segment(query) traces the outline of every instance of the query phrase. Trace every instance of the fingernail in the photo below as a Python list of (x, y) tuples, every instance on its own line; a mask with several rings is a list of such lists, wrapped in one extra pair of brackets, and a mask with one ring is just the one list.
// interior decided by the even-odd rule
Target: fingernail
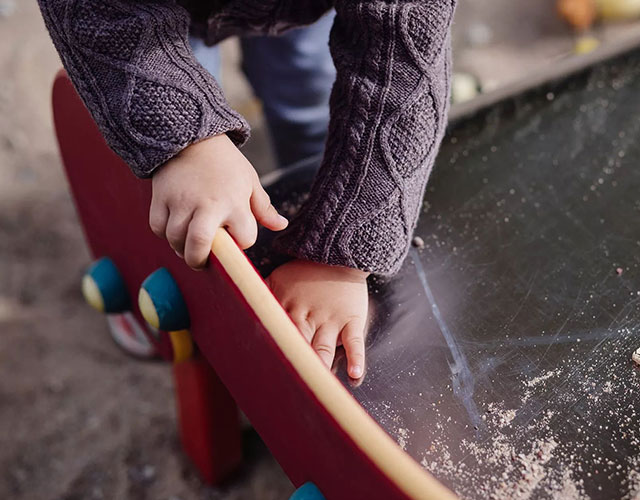
[(288, 225), (289, 222), (288, 219), (280, 214), (278, 214), (280, 221)]
[(352, 378), (358, 378), (362, 376), (362, 367), (358, 365), (356, 365), (351, 368), (351, 374)]

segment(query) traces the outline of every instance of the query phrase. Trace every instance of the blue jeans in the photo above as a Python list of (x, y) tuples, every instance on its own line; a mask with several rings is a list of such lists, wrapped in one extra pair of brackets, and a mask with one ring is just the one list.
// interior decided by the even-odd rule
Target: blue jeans
[[(241, 39), (242, 57), (242, 68), (256, 95), (261, 100), (279, 165), (286, 166), (309, 157), (322, 154), (328, 129), (330, 91), (335, 79), (335, 70), (328, 48), (329, 34), (335, 14), (331, 13), (309, 26), (292, 30), (278, 37), (249, 37)], [(217, 47), (206, 47), (201, 40), (191, 39), (192, 47), (199, 62), (219, 80), (220, 72), (220, 55)]]

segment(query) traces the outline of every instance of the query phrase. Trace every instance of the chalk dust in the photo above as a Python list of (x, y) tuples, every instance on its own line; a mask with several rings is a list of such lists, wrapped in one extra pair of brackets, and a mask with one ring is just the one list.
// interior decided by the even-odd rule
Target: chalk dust
[(630, 471), (626, 482), (629, 490), (627, 494), (623, 498), (623, 500), (640, 500), (640, 458), (636, 457), (635, 459), (630, 462), (632, 467)]
[(535, 387), (539, 385), (552, 377), (556, 376), (560, 373), (560, 369), (555, 369), (557, 370), (552, 370), (548, 371), (541, 375), (525, 382), (526, 387)]
[(410, 432), (408, 429), (404, 428), (399, 428), (397, 431), (397, 441), (400, 447), (404, 450), (406, 450), (407, 443), (410, 436)]
[[(564, 391), (549, 408), (541, 408), (532, 415), (523, 409), (539, 400), (540, 392), (552, 391), (559, 383), (566, 382), (572, 368), (568, 366), (547, 371), (533, 378), (521, 380), (519, 408), (509, 408), (502, 402), (492, 402), (487, 405), (482, 419), (484, 427), (474, 437), (464, 438), (457, 442), (450, 436), (447, 426), (435, 425), (437, 436), (420, 461), (421, 465), (452, 487), (462, 498), (478, 498), (496, 500), (525, 500), (530, 499), (579, 500), (592, 498), (586, 492), (585, 481), (604, 473), (610, 478), (617, 477), (627, 493), (623, 500), (640, 500), (640, 456), (613, 462), (603, 450), (601, 441), (607, 436), (616, 436), (618, 440), (623, 439), (637, 449), (640, 444), (635, 411), (622, 402), (617, 406), (611, 401), (623, 401), (620, 396), (628, 393), (622, 378), (612, 372), (609, 380), (599, 384), (582, 375), (574, 378), (575, 387)], [(571, 428), (578, 434), (577, 438), (567, 438), (562, 405), (579, 405), (586, 418)], [(615, 417), (624, 414), (620, 426), (613, 427)], [(601, 491), (600, 482), (596, 481), (595, 491)], [(599, 416), (597, 425), (593, 422), (595, 414)], [(589, 492), (594, 491), (594, 484), (590, 483)], [(601, 424), (612, 421), (612, 427)], [(593, 498), (604, 498), (596, 493)], [(602, 418), (603, 411), (609, 412)]]

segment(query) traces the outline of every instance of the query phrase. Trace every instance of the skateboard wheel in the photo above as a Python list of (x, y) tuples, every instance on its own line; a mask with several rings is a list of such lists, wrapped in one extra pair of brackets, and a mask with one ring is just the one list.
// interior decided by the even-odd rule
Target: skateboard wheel
[(159, 268), (147, 277), (140, 288), (138, 299), (139, 308), (142, 315), (151, 326), (160, 330), (171, 332), (188, 329), (190, 325), (188, 310), (176, 282), (166, 268)]
[(325, 500), (325, 498), (318, 488), (311, 482), (307, 482), (298, 488), (292, 495), (289, 500)]
[(171, 342), (173, 353), (173, 363), (179, 363), (188, 359), (193, 355), (193, 344), (189, 330), (179, 330), (177, 331), (169, 331), (169, 337)]
[(106, 256), (97, 260), (89, 266), (82, 280), (82, 292), (87, 303), (99, 311), (106, 313), (121, 313), (130, 309), (130, 302), (125, 283), (120, 273), (112, 260)]

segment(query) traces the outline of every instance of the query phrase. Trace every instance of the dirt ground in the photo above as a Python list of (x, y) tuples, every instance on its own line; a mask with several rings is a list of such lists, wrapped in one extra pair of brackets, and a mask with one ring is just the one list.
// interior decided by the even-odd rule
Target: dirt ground
[[(180, 450), (177, 436), (170, 369), (167, 364), (135, 362), (123, 355), (109, 338), (103, 317), (85, 306), (79, 291), (80, 278), (89, 258), (63, 176), (51, 124), (49, 100), (51, 81), (60, 64), (46, 33), (34, 0), (0, 1), (0, 498), (33, 500), (46, 499), (284, 499), (292, 492), (291, 484), (254, 432), (247, 430), (246, 463), (238, 474), (221, 488), (209, 488), (201, 482)], [(550, 2), (514, 2), (510, 0), (471, 0), (458, 11), (455, 42), (458, 68), (475, 73), (489, 87), (497, 87), (571, 51), (573, 40), (562, 23), (555, 18)], [(225, 82), (230, 100), (254, 123), (254, 137), (246, 153), (263, 172), (273, 167), (258, 107), (232, 64), (237, 55), (234, 44), (227, 44)], [(467, 27), (480, 23), (494, 24), (488, 41), (468, 40)], [(638, 25), (625, 25), (603, 33), (604, 39), (638, 32)], [(523, 18), (531, 22), (517, 43), (509, 43)], [(518, 3), (501, 24), (495, 24), (495, 12)]]
[(51, 123), (49, 100), (51, 81), (60, 64), (42, 24), (35, 2), (20, 1), (11, 15), (0, 19), (0, 216), (0, 452), (0, 499), (159, 499), (172, 500), (211, 499), (286, 499), (294, 488), (255, 434), (247, 430), (247, 460), (242, 470), (222, 488), (208, 488), (199, 479), (180, 450), (176, 428), (171, 371), (168, 364), (138, 362), (124, 356), (109, 338), (103, 317), (85, 306), (78, 287), (82, 272), (89, 259), (59, 161)]

